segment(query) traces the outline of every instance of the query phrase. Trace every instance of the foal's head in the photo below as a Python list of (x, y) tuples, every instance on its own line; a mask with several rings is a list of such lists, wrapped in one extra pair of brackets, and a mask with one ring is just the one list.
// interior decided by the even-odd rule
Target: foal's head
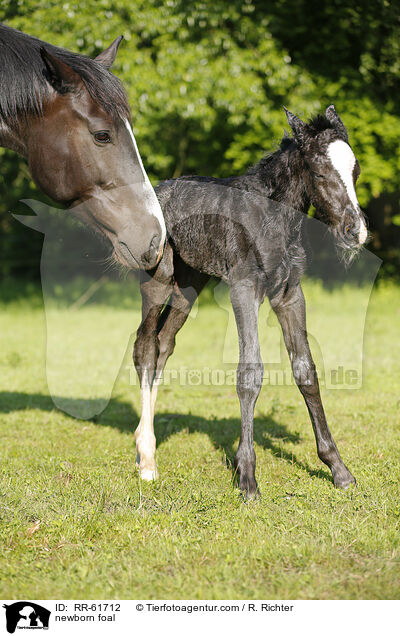
[(349, 144), (347, 130), (337, 114), (333, 105), (326, 109), (325, 116), (318, 116), (309, 123), (305, 123), (285, 109), (288, 121), (293, 133), (294, 140), (301, 154), (307, 169), (306, 186), (307, 194), (319, 217), (332, 228), (341, 247), (349, 253), (356, 252), (366, 242), (368, 235), (365, 218), (357, 199), (355, 185), (360, 173), (359, 164)]

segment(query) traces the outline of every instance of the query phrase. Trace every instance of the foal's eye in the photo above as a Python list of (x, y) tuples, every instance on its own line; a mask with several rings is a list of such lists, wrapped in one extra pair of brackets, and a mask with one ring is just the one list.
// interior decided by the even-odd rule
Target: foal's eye
[(320, 180), (324, 180), (327, 178), (323, 175), (318, 173), (313, 172), (313, 176), (318, 179)]
[(111, 138), (108, 132), (106, 131), (99, 131), (95, 133), (94, 134), (94, 138), (97, 142), (102, 143), (109, 143), (111, 142)]

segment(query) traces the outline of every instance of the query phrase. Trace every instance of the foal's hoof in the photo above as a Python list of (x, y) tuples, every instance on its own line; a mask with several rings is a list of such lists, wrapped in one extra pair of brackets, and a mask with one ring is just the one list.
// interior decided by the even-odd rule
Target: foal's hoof
[(139, 471), (139, 476), (141, 480), (150, 482), (156, 480), (159, 476), (156, 464), (154, 460), (150, 459), (141, 461), (140, 453), (137, 453), (136, 458), (136, 467)]
[(252, 501), (256, 501), (260, 499), (261, 498), (261, 494), (258, 488), (258, 486), (255, 491), (242, 491), (242, 493), (243, 499), (245, 503)]
[(153, 469), (145, 468), (139, 469), (139, 475), (141, 480), (151, 482), (151, 481), (155, 481), (158, 477), (158, 471), (156, 467)]
[(251, 478), (241, 478), (239, 482), (239, 488), (245, 501), (257, 500), (261, 495), (255, 480)]
[(335, 487), (342, 490), (348, 490), (351, 486), (356, 487), (356, 481), (354, 477), (347, 468), (344, 470), (333, 473), (334, 485)]

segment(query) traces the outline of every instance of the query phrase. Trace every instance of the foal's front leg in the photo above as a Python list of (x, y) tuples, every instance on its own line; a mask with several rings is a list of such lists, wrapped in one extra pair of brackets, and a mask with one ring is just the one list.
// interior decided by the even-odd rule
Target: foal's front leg
[(291, 290), (283, 298), (271, 300), (271, 304), (276, 313), (282, 328), (284, 338), (291, 362), (294, 378), (302, 394), (308, 409), (316, 440), (318, 456), (331, 470), (335, 487), (347, 488), (351, 483), (355, 483), (355, 479), (343, 462), (332, 436), (327, 423), (321, 399), (316, 369), (310, 351), (306, 331), (305, 302), (300, 284)]
[(239, 341), (239, 364), (237, 370), (237, 391), (240, 402), (241, 414), (241, 432), (239, 445), (235, 460), (235, 465), (239, 479), (239, 487), (249, 499), (256, 497), (259, 493), (255, 476), (256, 459), (253, 440), (253, 424), (255, 404), (261, 389), (263, 376), (263, 366), (261, 358), (258, 335), (258, 313), (260, 301), (256, 296), (253, 281), (242, 281), (239, 283), (231, 285), (230, 295), (237, 326)]
[(158, 474), (155, 457), (156, 443), (153, 422), (153, 412), (151, 400), (151, 394), (158, 354), (157, 323), (163, 306), (158, 305), (149, 310), (138, 331), (134, 349), (134, 362), (140, 380), (141, 394), (141, 417), (135, 432), (136, 449), (137, 453), (136, 462), (141, 478), (146, 481), (151, 481), (157, 478)]
[(145, 272), (141, 273), (142, 315), (142, 321), (137, 333), (133, 356), (136, 369), (140, 380), (141, 392), (141, 418), (135, 433), (136, 448), (137, 452), (136, 463), (139, 469), (140, 476), (143, 480), (151, 481), (157, 478), (158, 474), (155, 457), (156, 441), (153, 422), (154, 418), (154, 405), (152, 401), (152, 394), (159, 351), (159, 343), (157, 333), (157, 327), (164, 305), (172, 291), (172, 249), (167, 244), (163, 258), (157, 269), (151, 276)]

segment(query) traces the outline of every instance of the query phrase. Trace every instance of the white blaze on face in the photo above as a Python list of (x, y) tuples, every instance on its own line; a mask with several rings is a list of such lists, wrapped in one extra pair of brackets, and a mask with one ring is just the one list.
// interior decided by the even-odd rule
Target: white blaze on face
[[(329, 144), (328, 149), (328, 155), (334, 168), (338, 173), (345, 187), (354, 210), (358, 212), (360, 208), (354, 186), (353, 175), (354, 168), (356, 161), (353, 151), (347, 143), (341, 140), (337, 140)], [(360, 220), (359, 243), (362, 244), (367, 240), (367, 229), (363, 219), (361, 217)]]
[(138, 163), (143, 175), (145, 195), (147, 200), (150, 213), (157, 218), (160, 224), (162, 235), (160, 240), (163, 245), (166, 237), (166, 227), (162, 211), (156, 195), (145, 170), (141, 159), (133, 132), (128, 120), (125, 120), (125, 124), (132, 141)]

